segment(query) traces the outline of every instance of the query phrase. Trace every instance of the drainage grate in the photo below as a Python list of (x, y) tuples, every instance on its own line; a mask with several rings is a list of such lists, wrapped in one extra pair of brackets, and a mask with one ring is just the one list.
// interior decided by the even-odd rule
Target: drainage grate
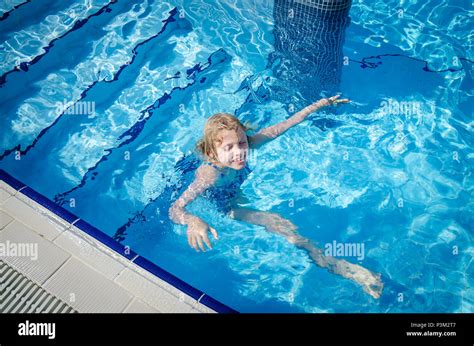
[(73, 308), (49, 293), (29, 279), (14, 269), (4, 262), (0, 260), (0, 313), (73, 313), (77, 312)]

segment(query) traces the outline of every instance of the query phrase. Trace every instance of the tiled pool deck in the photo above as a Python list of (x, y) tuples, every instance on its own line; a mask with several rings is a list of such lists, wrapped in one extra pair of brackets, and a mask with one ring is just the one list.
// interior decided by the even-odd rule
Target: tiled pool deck
[(140, 267), (132, 261), (118, 254), (78, 228), (55, 214), (6, 183), (0, 179), (0, 244), (37, 244), (37, 259), (33, 256), (2, 256), (0, 259), (51, 294), (70, 306), (78, 312), (91, 313), (99, 312), (150, 313), (158, 312), (177, 313), (209, 313), (214, 311), (173, 286)]

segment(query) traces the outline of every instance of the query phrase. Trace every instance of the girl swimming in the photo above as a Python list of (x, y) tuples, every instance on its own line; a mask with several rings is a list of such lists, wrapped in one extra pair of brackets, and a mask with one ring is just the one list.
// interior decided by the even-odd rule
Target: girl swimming
[(212, 246), (208, 236), (209, 231), (217, 241), (218, 235), (216, 230), (198, 217), (186, 211), (185, 207), (200, 195), (211, 199), (215, 201), (219, 209), (233, 219), (263, 226), (268, 230), (284, 237), (291, 243), (307, 252), (317, 265), (339, 275), (352, 280), (361, 285), (365, 292), (376, 298), (380, 297), (383, 287), (380, 276), (358, 265), (333, 257), (324, 255), (323, 251), (312, 244), (309, 239), (300, 236), (297, 232), (297, 228), (292, 222), (273, 212), (262, 211), (240, 207), (238, 202), (241, 197), (240, 186), (246, 178), (250, 171), (246, 163), (249, 149), (256, 149), (283, 134), (289, 129), (305, 120), (310, 114), (326, 106), (349, 102), (349, 99), (339, 99), (339, 95), (326, 99), (322, 99), (308, 106), (282, 122), (264, 129), (251, 136), (246, 134), (247, 128), (234, 116), (224, 113), (218, 113), (210, 117), (205, 125), (204, 136), (197, 144), (197, 148), (203, 157), (203, 163), (196, 171), (194, 180), (178, 199), (174, 202), (169, 211), (170, 219), (177, 224), (187, 225), (188, 244), (197, 251), (205, 251), (205, 245), (212, 250)]

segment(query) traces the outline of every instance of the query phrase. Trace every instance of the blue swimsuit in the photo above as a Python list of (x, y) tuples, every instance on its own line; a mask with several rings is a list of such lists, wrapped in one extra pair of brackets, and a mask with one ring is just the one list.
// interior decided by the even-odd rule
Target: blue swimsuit
[(204, 161), (204, 164), (208, 164), (216, 169), (221, 173), (215, 185), (207, 189), (203, 194), (204, 197), (211, 199), (215, 202), (220, 211), (226, 214), (231, 211), (232, 203), (235, 198), (240, 187), (252, 170), (247, 165), (240, 170), (237, 170), (222, 168), (208, 161)]

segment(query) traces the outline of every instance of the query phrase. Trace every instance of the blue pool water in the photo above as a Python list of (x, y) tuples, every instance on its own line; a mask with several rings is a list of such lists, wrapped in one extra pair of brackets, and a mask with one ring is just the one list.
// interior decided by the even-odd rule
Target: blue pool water
[[(176, 276), (240, 312), (474, 312), (473, 265), (473, 92), (472, 7), (469, 1), (450, 0), (354, 1), (348, 15), (327, 16), (298, 4), (277, 0), (202, 0), (132, 1), (88, 0), (72, 2), (53, 0), (0, 0), (0, 109), (1, 113), (0, 168), (4, 170)], [(208, 116), (220, 111), (230, 112), (259, 129), (285, 119), (301, 107), (338, 91), (354, 102), (320, 112), (261, 149), (249, 160), (252, 172), (242, 186), (252, 208), (277, 212), (297, 224), (300, 233), (322, 247), (329, 242), (364, 244), (364, 258), (344, 257), (381, 274), (386, 287), (380, 300), (374, 300), (353, 283), (315, 266), (306, 253), (260, 227), (234, 221), (218, 213), (210, 202), (200, 198), (188, 208), (220, 232), (212, 251), (198, 254), (188, 246), (184, 227), (170, 223), (167, 209), (192, 179), (197, 162), (192, 152)]]

